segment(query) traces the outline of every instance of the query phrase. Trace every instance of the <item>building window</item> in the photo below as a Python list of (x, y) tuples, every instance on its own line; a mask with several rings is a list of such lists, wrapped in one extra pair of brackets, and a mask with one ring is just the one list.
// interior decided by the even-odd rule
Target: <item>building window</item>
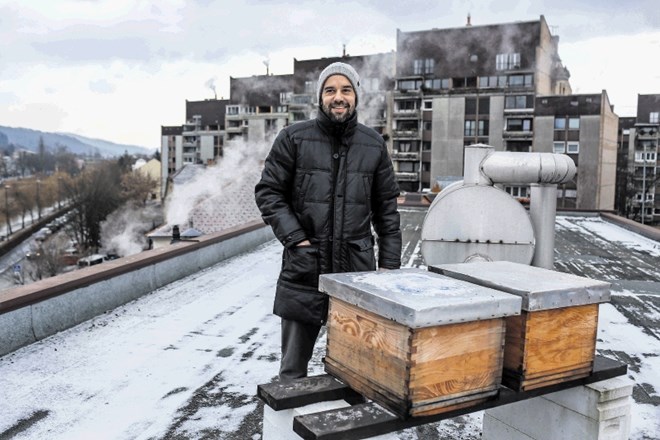
[(426, 110), (432, 110), (432, 102), (431, 100), (427, 100), (423, 102), (423, 109)]
[(649, 151), (647, 152), (635, 152), (635, 162), (655, 162), (656, 160), (656, 153), (654, 152)]
[(514, 96), (506, 96), (505, 101), (505, 109), (524, 109), (533, 108), (530, 104), (533, 100), (533, 96), (521, 95)]
[(520, 68), (520, 53), (504, 53), (496, 55), (496, 70), (506, 70)]
[(289, 103), (293, 94), (292, 92), (280, 92), (280, 104), (284, 105)]
[(572, 118), (568, 118), (568, 129), (571, 130), (579, 130), (580, 126), (580, 119), (577, 117), (570, 117)]
[(554, 124), (554, 129), (557, 130), (565, 130), (566, 128), (566, 120), (565, 118), (561, 118), (555, 117)]
[(504, 76), (499, 77), (497, 76), (482, 76), (484, 77), (479, 77), (479, 88), (497, 88), (498, 86), (502, 87), (499, 84), (499, 78), (504, 78), (504, 81), (506, 81), (506, 77)]
[(305, 94), (316, 94), (316, 81), (305, 81)]
[(418, 104), (418, 102), (414, 100), (407, 100), (403, 101), (398, 101), (397, 104), (397, 111), (400, 112), (413, 112), (417, 110)]
[(428, 79), (424, 81), (424, 86), (429, 89), (434, 90), (443, 90), (449, 89), (449, 79)]
[(660, 122), (659, 116), (660, 118), (660, 112), (650, 112), (649, 117), (649, 123), (656, 124)]
[(514, 118), (508, 118), (507, 121), (507, 131), (522, 131), (527, 132), (532, 131), (532, 119)]
[(464, 135), (466, 137), (474, 137), (476, 133), (476, 121), (472, 120), (466, 120), (465, 122)]
[(413, 61), (413, 71), (414, 75), (429, 74), (433, 73), (434, 67), (434, 59), (428, 58), (426, 59), (417, 59)]
[(511, 195), (513, 197), (520, 198), (524, 198), (528, 197), (528, 187), (526, 186), (505, 186), (505, 191)]
[(423, 126), (423, 130), (427, 131), (431, 131), (432, 129), (432, 121), (423, 121), (422, 128)]
[(569, 154), (578, 154), (579, 152), (579, 142), (567, 142), (566, 151)]
[(528, 87), (533, 85), (533, 75), (529, 74), (524, 75), (510, 75), (508, 78), (508, 87)]
[(228, 105), (226, 108), (226, 114), (229, 115), (238, 115), (239, 113), (239, 106), (237, 105)]
[(418, 90), (422, 84), (421, 80), (399, 80), (397, 84), (397, 86), (398, 90)]
[(566, 142), (553, 142), (553, 152), (557, 154), (562, 154), (566, 152), (565, 143)]

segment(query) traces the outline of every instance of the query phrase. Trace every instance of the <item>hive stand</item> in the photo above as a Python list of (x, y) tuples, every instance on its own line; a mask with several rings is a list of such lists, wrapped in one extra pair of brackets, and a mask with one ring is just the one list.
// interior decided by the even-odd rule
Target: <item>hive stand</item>
[[(314, 376), (285, 383), (275, 382), (257, 386), (257, 396), (265, 402), (263, 440), (292, 440), (299, 439), (338, 440), (370, 439), (387, 440), (399, 438), (388, 434), (408, 428), (435, 422), (485, 409), (483, 438), (489, 440), (544, 440), (560, 438), (587, 440), (626, 440), (629, 428), (631, 384), (623, 377), (627, 372), (626, 364), (596, 355), (592, 373), (586, 377), (525, 391), (515, 391), (501, 385), (496, 396), (469, 408), (463, 408), (435, 415), (402, 419), (374, 402), (356, 403), (361, 401), (360, 396), (345, 384), (329, 375)], [(559, 425), (561, 419), (562, 433), (541, 429), (545, 437), (523, 431), (521, 425), (535, 423), (539, 426)], [(521, 434), (512, 438), (512, 432)]]

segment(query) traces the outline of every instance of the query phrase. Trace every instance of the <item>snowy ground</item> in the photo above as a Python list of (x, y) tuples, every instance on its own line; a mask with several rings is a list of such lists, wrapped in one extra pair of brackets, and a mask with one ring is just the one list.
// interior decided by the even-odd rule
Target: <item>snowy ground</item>
[[(262, 406), (255, 397), (257, 384), (271, 382), (277, 371), (279, 356), (279, 320), (270, 314), (275, 282), (280, 265), (281, 246), (275, 240), (247, 254), (229, 260), (171, 284), (129, 304), (0, 358), (0, 439), (260, 439)], [(601, 306), (598, 352), (630, 363), (629, 374), (636, 381), (631, 440), (660, 439), (660, 245), (597, 219), (562, 217), (558, 219), (557, 269), (575, 272), (592, 271), (615, 283), (613, 303)], [(400, 439), (480, 439), (481, 412), (399, 433)], [(404, 211), (404, 266), (421, 266), (417, 237), (424, 211)], [(313, 373), (322, 373), (323, 343), (318, 343), (312, 365)]]

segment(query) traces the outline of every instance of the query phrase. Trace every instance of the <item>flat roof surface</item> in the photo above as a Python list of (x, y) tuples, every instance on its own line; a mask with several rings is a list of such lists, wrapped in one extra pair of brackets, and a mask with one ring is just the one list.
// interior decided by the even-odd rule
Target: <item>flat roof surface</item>
[[(271, 314), (276, 279), (280, 268), (281, 245), (274, 240), (246, 254), (225, 261), (155, 291), (135, 301), (0, 358), (0, 439), (259, 439), (261, 435), (262, 405), (255, 396), (257, 384), (269, 382), (276, 376), (279, 362), (279, 318)], [(594, 217), (557, 217), (556, 269), (613, 283), (612, 302), (600, 306), (597, 353), (628, 363), (630, 377), (635, 381), (631, 440), (654, 439), (660, 435), (660, 244)], [(480, 440), (482, 412), (400, 432), (400, 439)], [(402, 209), (404, 267), (425, 267), (418, 249), (424, 209)], [(312, 374), (322, 374), (325, 337), (323, 332), (312, 359)]]

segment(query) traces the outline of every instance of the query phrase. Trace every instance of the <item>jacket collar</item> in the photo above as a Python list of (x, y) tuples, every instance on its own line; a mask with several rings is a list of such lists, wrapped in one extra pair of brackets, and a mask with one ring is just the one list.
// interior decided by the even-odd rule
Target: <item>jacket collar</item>
[(339, 123), (332, 121), (325, 113), (319, 105), (317, 116), (317, 120), (323, 131), (332, 136), (339, 138), (347, 138), (352, 137), (358, 124), (357, 117), (357, 111), (354, 112), (349, 119), (343, 122)]

